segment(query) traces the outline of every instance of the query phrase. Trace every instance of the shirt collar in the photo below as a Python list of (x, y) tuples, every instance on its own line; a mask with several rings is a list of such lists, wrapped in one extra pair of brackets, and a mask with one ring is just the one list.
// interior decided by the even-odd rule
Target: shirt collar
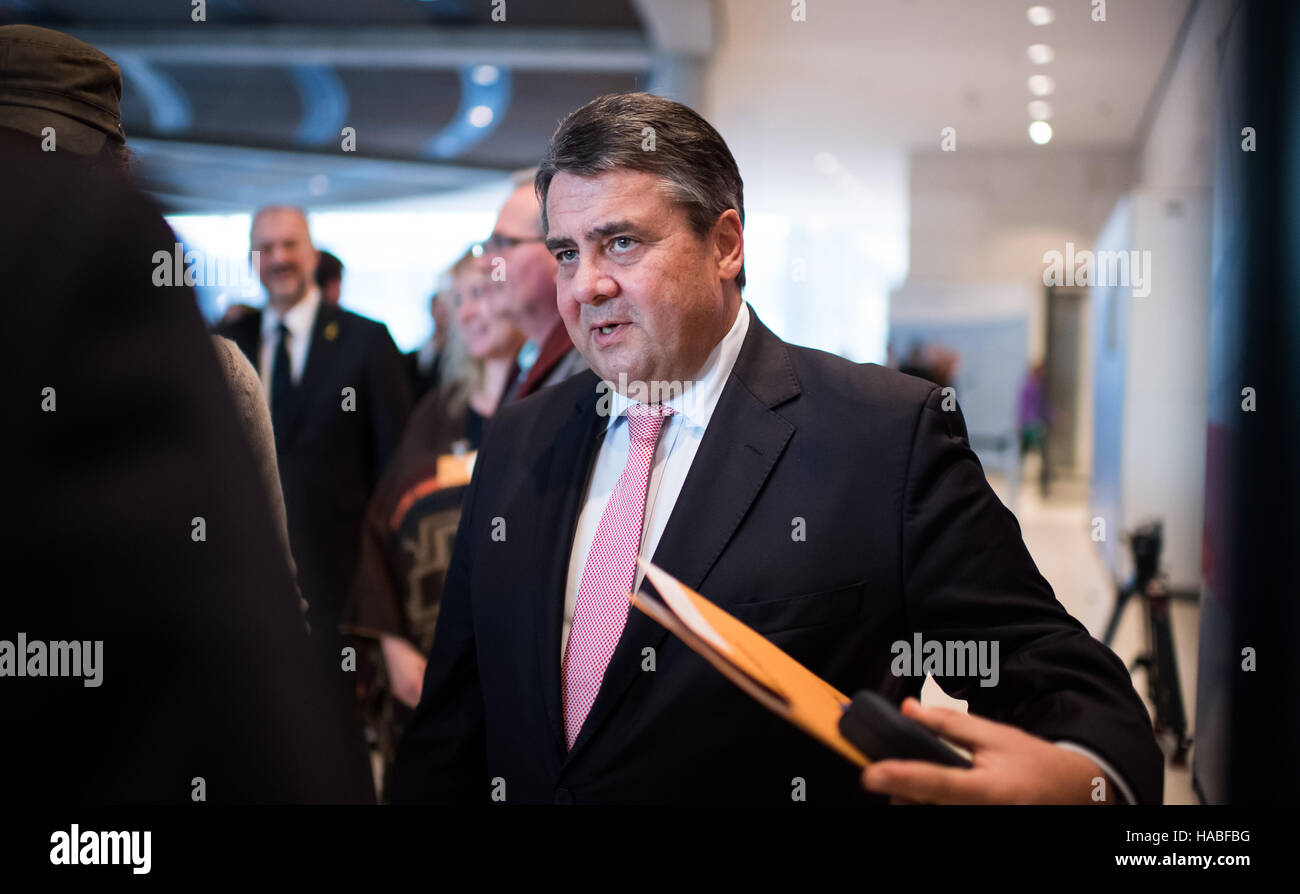
[(286, 312), (282, 316), (268, 304), (263, 315), (262, 329), (264, 337), (276, 337), (277, 329), (281, 321), (296, 339), (309, 335), (321, 301), (319, 288), (313, 285), (304, 297)]
[[(724, 387), (737, 358), (747, 333), (750, 316), (747, 303), (742, 300), (738, 313), (729, 330), (714, 348), (690, 385), (680, 394), (663, 402), (674, 410), (673, 415), (683, 419), (683, 423), (702, 429), (706, 428), (717, 405)], [(636, 401), (611, 388), (609, 419), (607, 423), (607, 431), (617, 424), (631, 404)]]

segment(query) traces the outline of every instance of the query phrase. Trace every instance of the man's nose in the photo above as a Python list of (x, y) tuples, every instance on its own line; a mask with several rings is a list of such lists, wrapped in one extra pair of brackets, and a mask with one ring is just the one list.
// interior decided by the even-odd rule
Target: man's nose
[(580, 259), (570, 285), (572, 297), (581, 304), (593, 304), (605, 298), (613, 297), (617, 290), (617, 284), (599, 268), (594, 261)]

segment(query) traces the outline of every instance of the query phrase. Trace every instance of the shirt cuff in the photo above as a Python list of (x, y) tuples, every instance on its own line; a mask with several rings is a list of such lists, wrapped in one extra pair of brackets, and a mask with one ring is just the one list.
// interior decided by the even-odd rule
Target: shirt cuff
[(1112, 766), (1093, 751), (1086, 747), (1069, 741), (1056, 741), (1055, 745), (1080, 754), (1094, 761), (1113, 782), (1126, 803), (1132, 805), (1137, 803), (1131, 789), (1120, 774), (1116, 772)]

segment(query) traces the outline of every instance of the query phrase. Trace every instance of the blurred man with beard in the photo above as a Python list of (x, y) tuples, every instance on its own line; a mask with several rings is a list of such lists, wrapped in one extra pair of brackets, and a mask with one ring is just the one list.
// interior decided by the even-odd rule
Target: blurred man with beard
[(398, 351), (384, 325), (322, 301), (314, 276), (318, 260), (303, 210), (274, 205), (257, 210), (251, 226), (251, 250), (259, 253), (258, 270), (268, 298), (266, 308), (222, 326), (219, 332), (235, 341), (258, 369), (268, 393), (292, 546), (318, 657), (344, 690), (351, 692), (353, 673), (343, 665), (338, 625), (346, 591), (356, 567), (362, 516), (368, 499), (399, 438), (410, 411), (409, 387)]

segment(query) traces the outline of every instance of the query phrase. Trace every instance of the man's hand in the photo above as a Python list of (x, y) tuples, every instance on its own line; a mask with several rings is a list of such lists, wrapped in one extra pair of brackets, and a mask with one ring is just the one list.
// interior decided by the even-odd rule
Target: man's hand
[(901, 712), (972, 753), (973, 769), (957, 769), (922, 761), (890, 759), (874, 763), (863, 772), (862, 785), (870, 791), (891, 795), (892, 803), (1009, 804), (1114, 803), (1113, 784), (1096, 763), (1088, 757), (1057, 746), (1012, 726), (945, 708), (923, 707), (914, 697), (904, 700)]
[(381, 637), (381, 646), (392, 692), (397, 699), (409, 707), (414, 708), (419, 704), (426, 664), (426, 659), (415, 647), (403, 638), (385, 635)]

